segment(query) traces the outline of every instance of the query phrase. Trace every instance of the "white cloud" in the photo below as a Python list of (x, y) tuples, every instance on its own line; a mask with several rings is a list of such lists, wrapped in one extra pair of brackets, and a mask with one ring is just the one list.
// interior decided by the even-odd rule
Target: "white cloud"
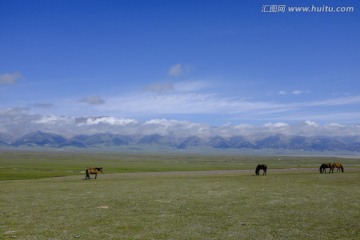
[[(208, 86), (207, 82), (200, 82), (183, 81), (180, 85), (183, 91), (177, 91), (178, 85), (174, 83), (175, 91), (157, 93), (168, 87), (160, 85), (155, 91), (140, 91), (117, 96), (108, 96), (106, 102), (97, 96), (84, 98), (79, 102), (96, 105), (96, 108), (87, 108), (82, 104), (76, 104), (72, 101), (55, 101), (54, 105), (50, 104), (30, 105), (31, 109), (29, 111), (45, 115), (50, 114), (79, 116), (106, 116), (142, 119), (172, 118), (179, 119), (197, 119), (206, 123), (215, 123), (219, 124), (219, 120), (223, 122), (233, 122), (237, 120), (241, 123), (258, 124), (263, 124), (267, 122), (276, 123), (290, 123), (302, 121), (305, 122), (309, 120), (313, 122), (329, 123), (356, 123), (360, 117), (360, 113), (355, 104), (360, 102), (360, 96), (356, 96), (333, 99), (314, 101), (300, 101), (284, 103), (280, 103), (273, 101), (258, 101), (255, 99), (245, 99), (216, 94), (206, 93), (202, 91)], [(343, 108), (335, 107), (341, 105), (347, 106)], [(274, 123), (272, 127), (280, 127)], [(309, 127), (311, 122), (307, 122)]]
[(188, 121), (182, 121), (171, 119), (152, 119), (144, 122), (141, 126), (141, 132), (147, 134), (174, 135), (180, 137), (185, 137), (195, 135), (202, 137), (204, 136), (208, 136), (210, 131), (210, 126), (206, 124), (190, 122)]
[(105, 102), (100, 96), (92, 95), (94, 96), (89, 96), (85, 97), (78, 102), (86, 103), (92, 105), (101, 105), (105, 103)]
[(78, 118), (77, 121), (78, 123), (79, 121), (79, 125), (91, 125), (106, 124), (116, 126), (122, 126), (130, 124), (137, 124), (137, 121), (133, 119), (126, 119), (122, 118), (120, 119), (112, 117), (83, 117), (81, 122)]
[(47, 103), (43, 102), (45, 103), (36, 103), (30, 106), (35, 108), (46, 109), (53, 108), (56, 106), (52, 103)]
[(44, 125), (51, 124), (67, 124), (73, 121), (72, 120), (72, 119), (68, 117), (52, 115), (47, 115), (43, 116), (39, 117), (41, 118), (36, 119), (33, 121), (32, 122), (36, 124), (46, 124)]
[[(244, 130), (249, 129), (253, 127), (253, 125), (249, 124), (238, 124), (240, 125), (235, 125), (234, 127), (235, 129)], [(229, 126), (231, 126), (230, 124)]]
[[(106, 102), (99, 96), (83, 98), (81, 102), (98, 106), (94, 108), (85, 108), (83, 104), (74, 104), (74, 100), (56, 102), (56, 108), (51, 104), (27, 105), (31, 108), (16, 108), (0, 111), (0, 132), (6, 132), (16, 135), (33, 130), (41, 129), (45, 131), (64, 133), (68, 135), (107, 132), (126, 134), (157, 133), (165, 134), (169, 133), (185, 135), (195, 133), (205, 137), (216, 134), (223, 136), (244, 135), (267, 132), (290, 134), (297, 134), (306, 136), (317, 135), (349, 135), (360, 134), (360, 129), (348, 123), (359, 123), (360, 115), (357, 106), (360, 101), (360, 96), (345, 97), (325, 100), (282, 103), (230, 97), (223, 95), (206, 93), (202, 92), (207, 86), (208, 82), (199, 82), (184, 81), (173, 85), (176, 91), (157, 93), (167, 87), (160, 84), (157, 90), (135, 92), (114, 97), (108, 97)], [(235, 125), (229, 124), (219, 127), (210, 127), (213, 122), (219, 123), (218, 119), (224, 122), (231, 122)], [(196, 123), (189, 121), (179, 121), (183, 119), (196, 119), (204, 123)], [(147, 121), (141, 122), (135, 119), (152, 119)], [(72, 117), (58, 117), (70, 113)], [(106, 117), (80, 117), (82, 116), (108, 116)], [(175, 118), (179, 120), (167, 120)], [(178, 91), (178, 87), (183, 91)]]
[(0, 132), (19, 137), (27, 133), (40, 130), (43, 131), (61, 134), (69, 137), (80, 134), (84, 134), (89, 135), (99, 133), (109, 133), (127, 135), (140, 135), (157, 134), (178, 137), (198, 136), (204, 138), (218, 135), (223, 137), (242, 136), (250, 137), (260, 135), (282, 134), (308, 136), (358, 136), (360, 133), (360, 126), (333, 122), (326, 124), (322, 124), (309, 120), (292, 124), (284, 122), (278, 122), (268, 123), (261, 126), (247, 123), (238, 125), (228, 124), (221, 126), (213, 126), (203, 123), (162, 118), (155, 118), (142, 122), (135, 119), (125, 118), (119, 118), (107, 116), (103, 117), (74, 117), (51, 115), (47, 115), (31, 114), (27, 111), (23, 109), (9, 109), (0, 111)]
[(149, 125), (154, 125), (171, 126), (181, 124), (187, 123), (184, 121), (175, 120), (161, 119), (151, 119), (147, 121), (146, 120), (144, 124)]
[(326, 126), (328, 127), (341, 128), (345, 127), (345, 125), (337, 123), (330, 123)]
[(280, 128), (289, 127), (289, 124), (282, 122), (279, 122), (275, 123), (268, 123), (264, 124), (265, 127), (273, 129), (276, 128)]
[(360, 116), (360, 112), (355, 109), (343, 108), (348, 111), (343, 113), (341, 108), (333, 109), (337, 105), (352, 105), (360, 101), (360, 97), (351, 97), (335, 99), (315, 101), (301, 101), (285, 103), (281, 103), (269, 101), (258, 101), (251, 99), (245, 99), (208, 93), (204, 93), (200, 90), (189, 91), (193, 89), (200, 89), (206, 86), (206, 82), (193, 85), (189, 82), (184, 82), (183, 91), (177, 91), (178, 84), (175, 84), (175, 91), (158, 94), (151, 92), (132, 92), (134, 93), (113, 97), (109, 97), (106, 103), (101, 105), (97, 109), (101, 115), (111, 115), (155, 118), (159, 116), (178, 115), (196, 115), (213, 114), (215, 118), (220, 115), (224, 119), (228, 118), (241, 120), (243, 122), (247, 120), (251, 122), (258, 119), (263, 122), (269, 121), (274, 122), (305, 121), (311, 119), (315, 121), (327, 122), (331, 121), (336, 122), (355, 122)]
[(177, 64), (172, 66), (171, 66), (168, 72), (169, 75), (172, 76), (176, 76), (176, 77), (181, 75), (182, 73), (182, 68), (181, 64)]
[[(292, 90), (289, 94), (298, 95), (300, 95), (306, 93), (306, 91), (300, 90)], [(288, 92), (286, 91), (280, 90), (282, 91), (278, 91), (278, 95), (287, 95), (288, 93)]]
[(166, 83), (154, 83), (149, 85), (145, 87), (145, 90), (148, 91), (161, 94), (162, 93), (171, 92), (175, 90), (173, 84), (169, 82), (164, 82)]
[(22, 77), (21, 73), (17, 72), (13, 73), (5, 73), (0, 75), (0, 86), (3, 85), (8, 85), (15, 84), (18, 80), (22, 78)]
[(206, 81), (196, 80), (192, 81), (188, 80), (189, 81), (184, 81), (178, 82), (174, 84), (175, 90), (178, 92), (195, 92), (206, 89), (207, 88), (211, 86), (212, 86), (212, 84)]
[(293, 90), (291, 93), (295, 95), (299, 95), (303, 93), (303, 91), (301, 90)]
[(338, 98), (322, 100), (312, 102), (306, 104), (309, 106), (334, 106), (345, 105), (360, 104), (360, 96), (358, 95), (356, 96), (342, 97)]
[(319, 126), (319, 124), (313, 121), (308, 120), (304, 122), (306, 123), (305, 124), (306, 126), (317, 127)]
[(100, 107), (101, 110), (108, 113), (115, 112), (123, 114), (128, 114), (142, 116), (148, 116), (172, 114), (221, 114), (225, 115), (230, 114), (237, 114), (241, 113), (246, 115), (251, 114), (259, 115), (263, 111), (275, 110), (285, 107), (281, 105), (267, 102), (254, 102), (233, 98), (227, 98), (213, 94), (208, 94), (192, 92), (183, 92), (179, 93), (156, 95), (149, 93), (140, 93), (109, 98), (108, 99), (107, 103)]
[(178, 76), (186, 75), (188, 73), (189, 69), (189, 67), (180, 63), (179, 63), (177, 64), (176, 64), (170, 67), (168, 71), (168, 75), (175, 77), (180, 77)]

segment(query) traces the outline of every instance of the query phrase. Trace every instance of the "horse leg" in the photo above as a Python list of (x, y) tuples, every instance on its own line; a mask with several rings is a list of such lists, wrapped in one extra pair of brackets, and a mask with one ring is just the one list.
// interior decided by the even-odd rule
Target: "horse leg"
[(86, 171), (86, 175), (85, 180), (90, 179), (90, 177), (87, 169)]
[(97, 173), (95, 173), (95, 180), (97, 177)]

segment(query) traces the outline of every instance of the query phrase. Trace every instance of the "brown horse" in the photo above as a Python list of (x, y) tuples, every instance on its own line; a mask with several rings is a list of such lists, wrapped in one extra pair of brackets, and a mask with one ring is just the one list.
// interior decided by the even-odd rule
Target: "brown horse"
[(332, 166), (332, 173), (334, 170), (334, 168), (337, 168), (337, 172), (341, 171), (344, 172), (344, 168), (341, 163), (333, 163)]
[(329, 171), (329, 174), (332, 170), (333, 172), (333, 168), (331, 163), (323, 163), (320, 167), (319, 169), (320, 173), (326, 173), (326, 168), (327, 168), (331, 169)]
[(263, 170), (263, 175), (266, 175), (267, 171), (267, 165), (265, 164), (258, 164), (255, 171), (256, 175), (259, 175), (260, 170)]
[(90, 168), (86, 169), (86, 175), (85, 180), (87, 179), (91, 179), (90, 176), (90, 174), (94, 174), (95, 176), (95, 180), (97, 177), (98, 172), (104, 173), (103, 172), (102, 170), (104, 169), (101, 167), (96, 167), (94, 168)]

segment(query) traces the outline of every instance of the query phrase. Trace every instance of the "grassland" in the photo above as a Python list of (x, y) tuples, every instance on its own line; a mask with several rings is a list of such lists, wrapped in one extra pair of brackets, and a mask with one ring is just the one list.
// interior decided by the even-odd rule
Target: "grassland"
[[(0, 239), (208, 239), (360, 239), (360, 161), (354, 158), (338, 159), (333, 158), (230, 156), (166, 154), (77, 153), (64, 152), (2, 152), (0, 159)], [(342, 162), (345, 166), (345, 173), (319, 174), (317, 169), (320, 163), (334, 160)], [(105, 173), (96, 180), (85, 181), (82, 171), (89, 166), (104, 166)], [(269, 171), (267, 176), (254, 176), (253, 170), (258, 162), (268, 163)]]

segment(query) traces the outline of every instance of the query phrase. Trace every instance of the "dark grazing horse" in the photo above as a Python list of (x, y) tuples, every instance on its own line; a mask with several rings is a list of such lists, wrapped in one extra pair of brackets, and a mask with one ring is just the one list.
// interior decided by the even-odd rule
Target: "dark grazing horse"
[(96, 167), (94, 168), (90, 168), (86, 169), (86, 175), (85, 180), (87, 179), (91, 179), (90, 176), (90, 174), (94, 174), (95, 176), (95, 180), (97, 177), (98, 172), (104, 173), (103, 172), (102, 170), (104, 169), (101, 167)]
[(255, 171), (256, 175), (259, 175), (260, 170), (263, 170), (263, 175), (266, 175), (267, 171), (267, 165), (265, 164), (258, 164)]
[(337, 172), (342, 171), (340, 172), (344, 172), (344, 168), (342, 164), (340, 163), (333, 163), (332, 166), (332, 170), (331, 171), (333, 172), (335, 167), (336, 169), (337, 167)]
[(331, 169), (329, 171), (329, 174), (332, 170), (333, 172), (333, 167), (331, 163), (325, 163), (321, 164), (321, 165), (319, 169), (320, 173), (326, 173), (326, 168), (327, 168)]

